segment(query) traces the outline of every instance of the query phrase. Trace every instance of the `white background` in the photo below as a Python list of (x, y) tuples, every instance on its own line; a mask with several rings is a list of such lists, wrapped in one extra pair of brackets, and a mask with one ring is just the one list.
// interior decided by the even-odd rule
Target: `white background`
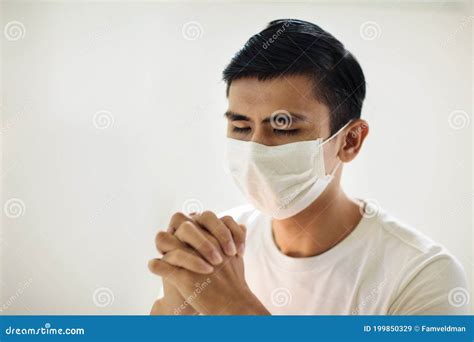
[[(220, 75), (227, 62), (246, 40), (273, 19), (290, 17), (313, 21), (336, 36), (360, 60), (368, 83), (368, 96), (362, 113), (372, 129), (360, 157), (345, 168), (343, 183), (347, 193), (357, 197), (374, 199), (386, 210), (443, 244), (463, 263), (472, 285), (472, 197), (472, 6), (470, 2), (436, 2), (421, 4), (403, 2), (259, 3), (122, 3), (36, 2), (3, 1), (1, 9), (2, 79), (2, 153), (1, 308), (3, 314), (146, 314), (160, 289), (159, 280), (147, 272), (147, 260), (155, 255), (154, 236), (159, 228), (165, 228), (172, 213), (195, 204), (217, 212), (244, 202), (224, 171), (222, 162), (225, 122), (222, 115), (226, 108), (225, 87)], [(5, 28), (13, 21), (20, 21), (20, 39)], [(95, 113), (109, 112), (101, 119), (94, 120)]]

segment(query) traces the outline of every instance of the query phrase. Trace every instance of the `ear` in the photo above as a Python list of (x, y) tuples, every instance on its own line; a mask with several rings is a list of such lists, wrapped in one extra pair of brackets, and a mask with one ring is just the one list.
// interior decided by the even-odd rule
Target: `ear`
[(368, 124), (365, 120), (359, 119), (352, 122), (344, 131), (344, 140), (340, 150), (338, 156), (342, 162), (349, 162), (353, 160), (358, 154), (361, 148), (363, 143), (369, 132), (369, 128)]

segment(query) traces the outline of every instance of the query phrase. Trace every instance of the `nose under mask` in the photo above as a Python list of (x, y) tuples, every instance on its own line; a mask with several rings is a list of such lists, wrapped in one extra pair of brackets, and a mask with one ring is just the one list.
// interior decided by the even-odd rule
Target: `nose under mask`
[(236, 184), (248, 200), (260, 211), (276, 219), (284, 219), (295, 215), (305, 209), (321, 195), (333, 179), (340, 162), (330, 174), (326, 174), (324, 162), (323, 146), (348, 126), (349, 122), (327, 140), (321, 138), (314, 140), (297, 142), (275, 146), (268, 146), (257, 143), (227, 138), (226, 158), (227, 166)]

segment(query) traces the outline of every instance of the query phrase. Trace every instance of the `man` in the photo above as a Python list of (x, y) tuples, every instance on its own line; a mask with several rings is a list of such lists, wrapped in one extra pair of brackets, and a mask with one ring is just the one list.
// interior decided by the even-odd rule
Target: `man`
[(152, 314), (241, 314), (256, 315), (279, 314), (374, 314), (378, 315), (439, 314), (466, 314), (468, 309), (451, 303), (452, 292), (467, 287), (465, 274), (459, 263), (442, 247), (416, 231), (399, 223), (385, 212), (362, 200), (350, 198), (343, 192), (340, 183), (343, 166), (358, 156), (369, 131), (368, 124), (360, 118), (366, 87), (362, 69), (352, 54), (334, 37), (312, 23), (290, 19), (273, 21), (261, 32), (252, 37), (234, 57), (224, 71), (229, 106), (225, 116), (228, 120), (227, 139), (227, 160), (230, 173), (251, 204), (231, 210), (223, 216), (209, 211), (188, 215), (177, 213), (171, 219), (168, 231), (158, 233), (155, 244), (164, 257), (150, 261), (148, 268), (164, 280), (164, 296), (153, 304)]

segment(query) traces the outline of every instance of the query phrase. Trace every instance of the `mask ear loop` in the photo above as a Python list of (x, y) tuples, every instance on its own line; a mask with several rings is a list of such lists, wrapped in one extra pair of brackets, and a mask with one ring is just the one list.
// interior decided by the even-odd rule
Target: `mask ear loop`
[[(341, 128), (334, 134), (330, 137), (323, 141), (320, 146), (322, 146), (331, 140), (335, 137), (347, 127), (352, 121), (353, 120), (350, 120)], [(331, 177), (334, 177), (334, 173), (335, 174), (342, 163), (341, 160), (339, 160), (336, 166), (330, 174)]]
[(337, 163), (336, 167), (333, 170), (330, 174), (331, 177), (334, 177), (335, 174), (342, 163), (340, 159)]
[(334, 138), (348, 126), (352, 121), (351, 119), (350, 121), (349, 121), (341, 128), (334, 134), (322, 142), (321, 145), (322, 146), (333, 139)]

